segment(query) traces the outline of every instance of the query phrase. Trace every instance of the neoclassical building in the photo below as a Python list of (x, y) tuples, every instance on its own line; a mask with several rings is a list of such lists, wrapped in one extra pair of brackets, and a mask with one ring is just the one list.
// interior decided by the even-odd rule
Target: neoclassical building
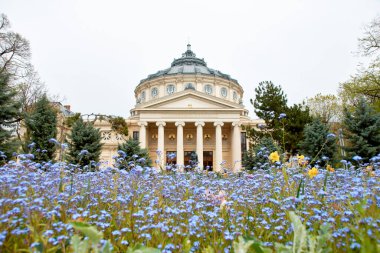
[[(163, 166), (167, 163), (174, 163), (180, 166), (186, 166), (189, 162), (191, 152), (196, 152), (200, 166), (212, 170), (219, 171), (222, 166), (236, 170), (241, 167), (242, 151), (247, 150), (247, 140), (241, 125), (248, 125), (255, 126), (259, 121), (250, 119), (242, 101), (244, 91), (238, 81), (219, 71), (208, 67), (204, 59), (197, 58), (190, 45), (187, 45), (187, 51), (179, 58), (174, 60), (169, 68), (157, 72), (140, 81), (134, 92), (136, 103), (135, 107), (130, 111), (131, 114), (127, 121), (131, 138), (138, 139), (142, 148), (147, 148), (153, 161), (157, 160)], [(117, 151), (117, 143), (121, 142), (122, 138), (111, 131), (109, 123), (105, 121), (96, 123), (101, 128), (104, 144), (101, 159), (112, 162), (112, 157)], [(166, 156), (170, 153), (175, 153), (176, 157), (169, 161)]]

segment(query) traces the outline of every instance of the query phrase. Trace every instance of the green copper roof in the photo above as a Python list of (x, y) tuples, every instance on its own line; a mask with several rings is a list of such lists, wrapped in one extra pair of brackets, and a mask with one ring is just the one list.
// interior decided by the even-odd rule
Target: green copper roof
[(204, 60), (204, 59), (197, 58), (195, 53), (191, 50), (191, 46), (189, 43), (187, 46), (187, 52), (183, 53), (181, 58), (176, 59), (172, 62), (171, 67), (163, 70), (161, 70), (154, 74), (149, 75), (148, 77), (140, 81), (140, 83), (160, 77), (181, 74), (200, 74), (216, 76), (225, 79), (233, 81), (238, 84), (237, 80), (233, 79), (228, 75), (216, 70), (209, 68)]

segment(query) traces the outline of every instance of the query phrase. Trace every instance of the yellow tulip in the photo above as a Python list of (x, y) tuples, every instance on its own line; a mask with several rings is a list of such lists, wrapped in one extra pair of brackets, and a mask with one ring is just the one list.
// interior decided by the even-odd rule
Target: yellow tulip
[(308, 174), (311, 179), (317, 175), (318, 175), (318, 169), (315, 167), (314, 167), (308, 171)]
[(277, 151), (274, 151), (276, 152), (273, 152), (269, 155), (269, 159), (272, 163), (277, 162), (280, 160), (280, 157)]

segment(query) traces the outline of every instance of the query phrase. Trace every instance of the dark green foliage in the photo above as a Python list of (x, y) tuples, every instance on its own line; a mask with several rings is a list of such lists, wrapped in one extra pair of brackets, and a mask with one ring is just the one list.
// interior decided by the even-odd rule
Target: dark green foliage
[(244, 154), (242, 162), (242, 166), (246, 168), (246, 170), (252, 170), (261, 169), (259, 168), (265, 169), (269, 168), (268, 163), (268, 158), (269, 154), (277, 150), (280, 155), (282, 153), (281, 149), (275, 142), (272, 138), (268, 137), (264, 137), (260, 139), (260, 141), (256, 145), (247, 152), (245, 153)]
[(344, 114), (344, 123), (346, 130), (345, 135), (349, 142), (349, 146), (344, 148), (346, 149), (348, 158), (351, 158), (355, 155), (361, 156), (365, 162), (380, 152), (380, 113), (376, 113), (366, 102), (364, 99), (360, 99), (356, 107), (354, 112), (352, 113), (345, 109)]
[(35, 143), (35, 145), (31, 151), (35, 157), (35, 161), (39, 162), (52, 160), (54, 158), (55, 148), (55, 144), (48, 141), (52, 138), (56, 138), (57, 132), (57, 113), (45, 95), (37, 101), (29, 114), (25, 118), (25, 124), (27, 131), (26, 145), (30, 143)]
[[(255, 90), (255, 100), (250, 102), (254, 105), (256, 115), (265, 121), (266, 127), (265, 126), (266, 131), (260, 131), (250, 128), (247, 129), (247, 136), (253, 141), (257, 141), (264, 137), (269, 135), (284, 148), (284, 141), (285, 143), (285, 148), (288, 152), (295, 153), (297, 150), (299, 142), (302, 140), (302, 134), (305, 124), (311, 122), (311, 117), (309, 113), (309, 109), (303, 104), (296, 104), (290, 107), (287, 106), (287, 99), (281, 87), (275, 85), (269, 81), (263, 81), (259, 85)], [(286, 117), (280, 117), (282, 113), (286, 114)]]
[(112, 130), (116, 131), (116, 132), (125, 136), (128, 136), (128, 127), (126, 122), (124, 118), (122, 117), (111, 117), (109, 120), (109, 121), (111, 124), (111, 126)]
[(149, 156), (147, 149), (141, 149), (138, 140), (135, 140), (131, 138), (130, 138), (122, 144), (118, 146), (119, 151), (118, 154), (117, 162), (116, 166), (121, 169), (130, 169), (134, 166), (141, 166), (143, 167), (152, 165), (152, 162)]
[(0, 73), (0, 151), (4, 152), (9, 159), (11, 157), (11, 153), (17, 150), (17, 143), (14, 141), (10, 141), (11, 137), (11, 128), (20, 116), (20, 110), (21, 104), (16, 101), (16, 92), (10, 85), (8, 76)]
[[(297, 153), (299, 148), (299, 144), (303, 139), (303, 133), (305, 125), (311, 122), (312, 118), (309, 113), (309, 109), (303, 104), (294, 104), (294, 105), (285, 109), (286, 116), (283, 120), (285, 125), (285, 149), (289, 152), (293, 154)], [(283, 148), (283, 142), (281, 139), (281, 145)]]
[[(101, 147), (102, 147), (100, 130), (94, 127), (92, 123), (88, 122), (84, 122), (82, 118), (79, 118), (73, 125), (71, 133), (69, 136), (69, 153), (68, 151), (69, 162), (74, 164), (78, 164), (82, 166), (89, 165), (91, 161), (98, 162), (101, 152)], [(89, 152), (83, 155), (82, 155), (80, 151), (86, 150)]]
[(303, 155), (310, 157), (311, 159), (316, 158), (313, 160), (320, 160), (324, 156), (328, 157), (331, 160), (333, 160), (337, 150), (336, 138), (328, 138), (329, 130), (328, 126), (322, 122), (320, 118), (315, 118), (311, 123), (306, 125), (304, 131), (303, 135), (304, 139), (299, 146), (301, 147), (300, 152)]
[(283, 112), (287, 105), (287, 98), (282, 89), (281, 86), (276, 86), (270, 81), (264, 81), (259, 83), (259, 86), (255, 90), (255, 99), (252, 103), (255, 109), (254, 111), (258, 117), (264, 120), (269, 127), (273, 127), (272, 123), (273, 124), (279, 116)]
[[(270, 81), (264, 81), (259, 83), (259, 86), (255, 90), (255, 100), (251, 102), (255, 109), (254, 111), (258, 117), (264, 120), (267, 128), (272, 130), (272, 137), (277, 141), (281, 141), (281, 133), (279, 130), (281, 126), (279, 119), (280, 114), (285, 112), (287, 105), (287, 98), (282, 89), (281, 86), (276, 86)], [(259, 135), (261, 134), (255, 133)], [(261, 138), (262, 136), (258, 137)]]
[(259, 136), (257, 136), (261, 133), (253, 127), (251, 126), (246, 126), (242, 125), (242, 130), (245, 130), (247, 138), (249, 138), (251, 142), (255, 143), (256, 142), (259, 140)]

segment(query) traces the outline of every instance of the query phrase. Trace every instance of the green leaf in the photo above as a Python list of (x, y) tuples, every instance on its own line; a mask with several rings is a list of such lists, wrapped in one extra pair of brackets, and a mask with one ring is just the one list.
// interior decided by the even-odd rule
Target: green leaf
[(243, 237), (239, 235), (238, 242), (233, 242), (233, 248), (235, 253), (247, 253), (252, 244), (254, 244), (254, 242), (253, 240), (245, 241)]
[(129, 247), (126, 253), (160, 253), (161, 251), (159, 249), (148, 247), (143, 246), (139, 244), (137, 245), (136, 245), (132, 248)]
[(73, 252), (78, 253), (87, 253), (89, 249), (89, 244), (88, 240), (84, 240), (82, 241), (78, 235), (75, 235), (71, 237), (71, 243), (73, 250)]
[(317, 240), (315, 236), (310, 236), (308, 237), (309, 247), (309, 253), (316, 253), (317, 251), (316, 252), (317, 246)]
[(210, 246), (209, 246), (201, 251), (203, 252), (201, 253), (215, 253), (214, 249)]
[(111, 245), (111, 244), (108, 240), (104, 245), (101, 250), (101, 253), (110, 253), (112, 252)]
[(293, 225), (294, 231), (293, 247), (293, 251), (294, 253), (298, 253), (305, 252), (307, 248), (307, 232), (305, 227), (302, 223), (299, 217), (292, 211), (289, 214), (290, 219)]
[(297, 190), (297, 194), (296, 197), (299, 198), (301, 189), (303, 182), (304, 179), (302, 178), (300, 182)]
[(250, 236), (243, 236), (244, 242), (253, 241), (253, 243), (250, 247), (248, 251), (248, 253), (272, 253), (272, 249), (263, 247), (262, 244), (263, 243), (255, 238), (256, 237)]
[(189, 253), (191, 249), (192, 245), (191, 246), (191, 242), (188, 237), (186, 237), (183, 242), (182, 245), (183, 245), (182, 250), (183, 253)]
[(251, 250), (247, 251), (250, 252), (252, 252), (252, 249), (253, 249), (255, 253), (271, 253), (273, 252), (272, 249), (263, 247), (260, 242), (256, 242), (252, 244), (250, 248)]
[(88, 237), (92, 245), (96, 246), (100, 241), (103, 237), (103, 233), (98, 231), (97, 231), (96, 227), (88, 225), (88, 224), (80, 222), (71, 222), (71, 226), (72, 225), (74, 229), (76, 229), (80, 231), (86, 236)]
[(294, 252), (292, 251), (292, 247), (283, 245), (284, 244), (276, 243), (275, 244), (275, 249), (276, 253), (290, 253)]

